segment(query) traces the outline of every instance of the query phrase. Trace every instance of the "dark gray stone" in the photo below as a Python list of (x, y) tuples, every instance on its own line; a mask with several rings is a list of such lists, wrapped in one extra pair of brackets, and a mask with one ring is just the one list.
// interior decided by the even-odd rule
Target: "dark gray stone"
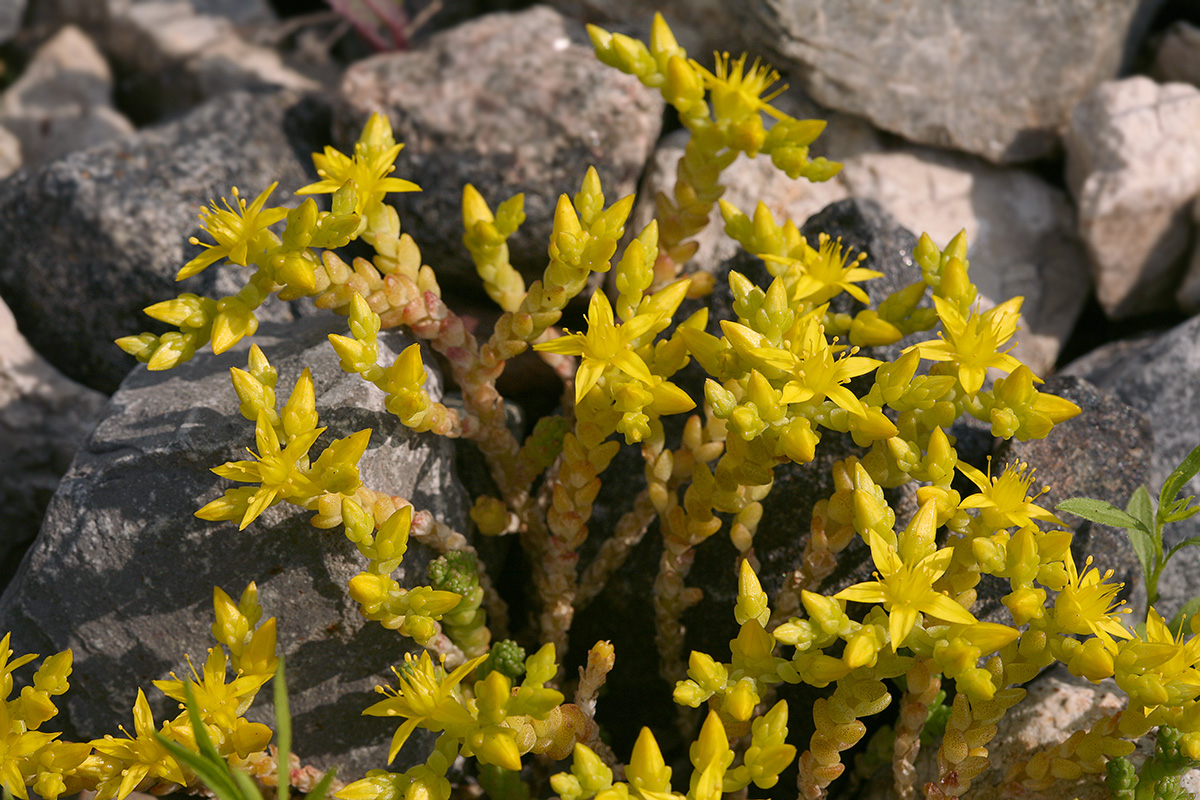
[[(0, 602), (0, 629), (11, 630), (16, 650), (46, 654), (70, 646), (76, 655), (70, 693), (65, 696), (66, 736), (97, 737), (128, 724), (137, 687), (143, 687), (156, 707), (156, 720), (176, 710), (149, 683), (187, 669), (184, 654), (202, 661), (211, 640), (213, 586), (219, 586), (236, 597), (250, 581), (257, 581), (265, 614), (278, 617), (280, 652), (286, 655), (297, 751), (307, 763), (342, 766), (338, 776), (348, 779), (384, 765), (394, 724), (360, 715), (373, 700), (372, 686), (395, 681), (387, 667), (401, 661), (411, 642), (363, 618), (346, 593), (347, 582), (366, 562), (338, 529), (321, 532), (308, 524), (311, 513), (281, 503), (239, 534), (234, 523), (212, 523), (194, 518), (193, 512), (231, 485), (209, 472), (211, 467), (243, 458), (254, 437), (253, 424), (240, 416), (227, 369), (246, 365), (247, 342), (220, 357), (207, 353), (167, 374), (137, 369), (123, 384), (58, 489), (38, 538)], [(382, 393), (355, 376), (342, 373), (325, 334), (345, 331), (343, 319), (317, 316), (284, 329), (266, 324), (257, 340), (279, 372), (278, 401), (284, 402), (303, 366), (312, 369), (321, 424), (330, 426), (313, 451), (366, 426), (374, 430), (360, 469), (365, 485), (409, 498), (458, 530), (466, 530), (464, 495), (455, 477), (451, 441), (412, 433), (384, 410)], [(399, 578), (407, 586), (424, 582), (429, 550), (412, 541)], [(412, 339), (395, 331), (381, 336), (382, 358), (391, 359)], [(256, 720), (269, 720), (269, 688), (256, 704)], [(439, 397), (441, 383), (434, 377), (429, 391)]]
[(509, 241), (512, 263), (530, 278), (540, 278), (545, 267), (554, 209), (560, 195), (577, 193), (588, 166), (596, 166), (609, 204), (633, 191), (660, 132), (663, 103), (657, 91), (645, 88), (634, 78), (602, 65), (595, 57), (582, 26), (543, 6), (522, 12), (490, 14), (435, 36), (420, 50), (382, 55), (356, 63), (347, 70), (335, 108), (335, 138), (343, 147), (352, 145), (370, 114), (380, 110), (390, 118), (397, 140), (407, 145), (397, 160), (396, 175), (416, 182), (424, 191), (394, 196), (403, 226), (421, 245), (424, 261), (436, 267), (441, 279), (480, 285), (462, 241), (462, 186), (472, 182), (493, 209), (514, 194), (524, 192), (525, 224)]
[[(1157, 336), (1156, 340), (1131, 348), (1114, 348), (1107, 364), (1098, 358), (1089, 358), (1077, 367), (1073, 363), (1063, 370), (1063, 374), (1078, 374), (1095, 382), (1098, 387), (1112, 394), (1148, 418), (1153, 432), (1153, 449), (1147, 464), (1146, 481), (1152, 497), (1157, 500), (1158, 492), (1168, 475), (1200, 441), (1200, 425), (1195, 411), (1200, 393), (1200, 317), (1193, 318)], [(1200, 573), (1200, 549), (1189, 547), (1178, 552), (1165, 569), (1158, 588), (1160, 598), (1155, 608), (1168, 619), (1200, 589), (1195, 577)], [(1200, 518), (1194, 518), (1168, 526), (1164, 533), (1164, 547), (1169, 548), (1180, 541), (1200, 534)], [(1183, 490), (1184, 494), (1200, 494), (1200, 481), (1194, 479)]]
[(1096, 524), (1064, 512), (1054, 512), (1057, 504), (1071, 497), (1089, 497), (1107, 501), (1123, 509), (1136, 489), (1148, 481), (1154, 445), (1150, 421), (1140, 412), (1108, 392), (1102, 391), (1086, 380), (1072, 376), (1054, 376), (1038, 389), (1070, 400), (1083, 410), (1079, 416), (1058, 425), (1046, 439), (1008, 442), (998, 453), (997, 465), (1024, 461), (1037, 470), (1031, 493), (1047, 489), (1037, 503), (1056, 514), (1075, 531), (1071, 550), (1081, 573), (1088, 555), (1102, 574), (1110, 568), (1125, 586), (1120, 598), (1129, 601), (1133, 620), (1145, 618), (1145, 588), (1140, 564), (1124, 530)]
[[(248, 202), (273, 182), (280, 181), (271, 204), (289, 204), (294, 190), (316, 179), (309, 155), (324, 146), (328, 120), (322, 103), (288, 92), (230, 94), (204, 106), (179, 121), (18, 174), (0, 186), (0, 286), (29, 342), (66, 375), (101, 391), (112, 392), (135, 362), (111, 343), (116, 338), (146, 330), (164, 331), (141, 312), (144, 307), (186, 291), (218, 297), (237, 292), (248, 276), (245, 269), (231, 265), (209, 270), (186, 282), (175, 283), (174, 274), (201, 248), (188, 244), (189, 235), (200, 235), (196, 212), (214, 198), (231, 198), (230, 187), (239, 186)], [(268, 302), (259, 318), (291, 318), (293, 309)]]
[(9, 308), (0, 299), (0, 587), (13, 574), (24, 548), (36, 537), (46, 508), (62, 475), (66, 472), (77, 448), (92, 428), (105, 401), (105, 396), (67, 379), (33, 351), (18, 330)]
[(1015, 163), (1048, 155), (1057, 147), (1058, 131), (1076, 102), (1092, 87), (1117, 75), (1127, 43), (1160, 0), (1103, 2), (1087, 0), (1047, 3), (1030, 0), (982, 5), (971, 0), (909, 0), (888, 3), (805, 0), (759, 0), (741, 7), (752, 52), (765, 53), (819, 103), (868, 118), (876, 125), (913, 141), (972, 152), (998, 163)]

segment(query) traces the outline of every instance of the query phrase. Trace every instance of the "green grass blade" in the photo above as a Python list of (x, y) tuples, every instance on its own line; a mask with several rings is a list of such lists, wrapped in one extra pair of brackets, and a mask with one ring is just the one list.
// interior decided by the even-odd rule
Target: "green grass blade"
[(288, 800), (290, 769), (290, 756), (292, 741), (292, 724), (284, 668), (284, 658), (280, 655), (276, 671), (273, 690), (276, 725), (277, 763), (277, 800)]

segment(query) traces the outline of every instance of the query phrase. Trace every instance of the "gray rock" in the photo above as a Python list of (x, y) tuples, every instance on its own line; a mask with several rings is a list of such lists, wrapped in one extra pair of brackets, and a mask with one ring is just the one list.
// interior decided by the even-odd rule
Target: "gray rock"
[(0, 584), (12, 574), (21, 551), (36, 535), (47, 505), (63, 473), (67, 470), (76, 449), (94, 425), (105, 397), (64, 377), (32, 349), (18, 330), (14, 319), (6, 304), (0, 299)]
[(180, 113), (218, 95), (234, 90), (281, 86), (303, 92), (318, 89), (317, 84), (287, 67), (276, 50), (248, 42), (238, 32), (233, 20), (226, 16), (198, 14), (191, 3), (173, 0), (167, 2), (139, 2), (111, 22), (106, 40), (109, 51), (125, 76), (121, 89), (140, 119), (158, 119)]
[[(824, 156), (844, 163), (842, 172), (824, 184), (790, 180), (764, 159), (739, 158), (721, 177), (727, 188), (722, 198), (751, 216), (758, 202), (764, 202), (777, 221), (806, 219), (831, 203), (853, 197), (878, 203), (897, 223), (914, 232), (927, 232), (940, 247), (964, 229), (968, 238), (971, 275), (986, 303), (994, 305), (1018, 295), (1025, 297), (1016, 354), (1039, 375), (1049, 374), (1082, 309), (1089, 281), (1087, 260), (1075, 230), (1074, 216), (1066, 195), (1029, 171), (998, 168), (974, 157), (908, 145), (888, 147), (863, 122), (835, 112), (829, 129), (820, 137)], [(678, 159), (686, 142), (686, 132), (667, 137), (657, 149), (640, 194), (633, 230), (640, 230), (654, 212), (654, 196), (673, 187)], [(711, 271), (740, 246), (726, 235), (719, 209), (714, 208), (708, 228), (700, 235), (695, 267)], [(821, 118), (828, 113), (814, 108), (809, 114)]]
[(1200, 87), (1200, 27), (1181, 20), (1171, 25), (1165, 32), (1155, 55), (1153, 75), (1162, 82), (1184, 82)]
[(1048, 4), (1030, 0), (982, 6), (970, 0), (910, 0), (901, 3), (821, 2), (814, 0), (759, 0), (742, 7), (752, 51), (765, 53), (818, 103), (861, 116), (912, 141), (972, 152), (997, 163), (1021, 162), (1051, 154), (1071, 108), (1096, 84), (1116, 76), (1140, 6), (1149, 12), (1158, 2), (1074, 0)]
[[(31, 12), (31, 22), (53, 28), (68, 24), (74, 24), (99, 33), (103, 39), (110, 25), (142, 4), (157, 4), (161, 0), (37, 0)], [(187, 5), (194, 14), (226, 17), (239, 26), (248, 26), (277, 24), (277, 18), (269, 0), (177, 0), (181, 6)]]
[[(1200, 240), (1193, 236), (1192, 250), (1186, 268), (1183, 280), (1176, 295), (1187, 308), (1194, 308), (1200, 305)], [(1200, 231), (1200, 195), (1191, 206), (1190, 219), (1192, 232)]]
[(21, 142), (6, 128), (0, 125), (0, 179), (6, 178), (22, 166)]
[(1008, 442), (1000, 451), (997, 465), (1024, 461), (1037, 471), (1031, 494), (1046, 490), (1037, 503), (1056, 514), (1075, 531), (1071, 550), (1081, 572), (1088, 555), (1102, 574), (1111, 568), (1125, 587), (1120, 596), (1133, 611), (1131, 619), (1144, 619), (1146, 598), (1141, 566), (1124, 530), (1091, 523), (1064, 512), (1054, 512), (1057, 504), (1071, 497), (1097, 498), (1124, 509), (1136, 488), (1148, 482), (1154, 447), (1150, 419), (1118, 398), (1079, 377), (1057, 375), (1038, 389), (1070, 400), (1083, 410), (1079, 416), (1058, 425), (1046, 439)]
[[(1158, 492), (1168, 475), (1200, 441), (1200, 427), (1196, 420), (1194, 399), (1200, 392), (1200, 318), (1193, 318), (1139, 346), (1115, 350), (1109, 361), (1093, 358), (1079, 365), (1069, 364), (1062, 373), (1087, 378), (1148, 418), (1153, 432), (1153, 448), (1149, 458), (1146, 480), (1152, 497), (1157, 499)], [(1169, 620), (1179, 608), (1197, 592), (1194, 576), (1200, 572), (1200, 549), (1189, 547), (1178, 551), (1164, 571), (1159, 586), (1158, 611)], [(1164, 533), (1164, 546), (1168, 549), (1180, 541), (1200, 534), (1200, 519), (1194, 518), (1168, 526)], [(1200, 480), (1193, 480), (1184, 490), (1184, 494), (1200, 494)]]
[[(204, 106), (179, 121), (21, 173), (0, 186), (0, 240), (7, 244), (0, 253), (0, 287), (30, 343), (67, 375), (91, 387), (111, 392), (135, 362), (112, 344), (113, 339), (145, 330), (154, 323), (140, 309), (185, 291), (217, 297), (236, 292), (245, 281), (239, 266), (211, 269), (180, 285), (173, 281), (177, 270), (201, 248), (187, 243), (189, 235), (198, 235), (197, 210), (214, 198), (230, 197), (231, 186), (239, 186), (248, 201), (276, 180), (280, 185), (270, 202), (288, 204), (293, 190), (314, 180), (309, 154), (324, 145), (328, 122), (324, 105), (287, 91), (271, 93), (234, 93)], [(262, 317), (292, 316), (292, 309), (267, 303)]]
[[(1079, 207), (1079, 228), (1091, 262), (1098, 300), (1109, 316), (1115, 319), (1172, 306), (1172, 294), (1177, 287), (1188, 238), (1187, 206), (1200, 191), (1200, 139), (1195, 133), (1200, 126), (1200, 89), (1184, 84), (1157, 84), (1142, 76), (1101, 84), (1073, 111), (1066, 139), (1068, 158), (1068, 183)], [(1183, 306), (1193, 309), (1200, 305), (1200, 296), (1176, 297)]]
[(745, 50), (734, 7), (719, 0), (668, 0), (650, 5), (633, 0), (552, 0), (548, 4), (566, 16), (594, 24), (611, 31), (618, 31), (644, 41), (648, 38), (654, 13), (661, 13), (678, 41), (690, 57), (708, 65), (714, 51), (737, 54)]
[(87, 36), (75, 26), (66, 26), (39, 49), (16, 82), (0, 96), (0, 123), (19, 139), (24, 166), (36, 166), (73, 152), (129, 136), (134, 130), (133, 125), (112, 104), (112, 74), (104, 58)]
[(597, 167), (608, 203), (631, 193), (658, 136), (663, 105), (658, 93), (597, 61), (582, 26), (543, 6), (522, 12), (491, 14), (432, 37), (422, 50), (381, 55), (357, 63), (347, 70), (335, 109), (335, 138), (346, 147), (355, 140), (370, 113), (380, 110), (389, 116), (398, 141), (407, 144), (397, 161), (396, 175), (415, 181), (424, 191), (394, 197), (404, 227), (420, 244), (425, 261), (438, 269), (440, 277), (479, 284), (462, 242), (461, 191), (471, 181), (493, 208), (519, 191), (525, 193), (526, 222), (509, 242), (512, 262), (529, 277), (541, 278), (556, 203), (560, 194), (576, 194), (588, 165)]
[[(232, 353), (203, 355), (169, 373), (150, 373), (140, 367), (123, 384), (58, 489), (38, 538), (0, 602), (0, 628), (12, 631), (15, 649), (45, 654), (70, 646), (76, 655), (71, 690), (65, 697), (66, 736), (96, 737), (128, 724), (137, 687), (144, 687), (160, 719), (177, 711), (149, 682), (186, 669), (185, 653), (202, 660), (211, 640), (213, 586), (237, 596), (251, 580), (258, 583), (263, 611), (278, 618), (279, 650), (286, 656), (297, 751), (305, 761), (324, 767), (339, 763), (343, 780), (384, 765), (393, 724), (359, 714), (373, 699), (372, 686), (395, 681), (387, 667), (401, 661), (411, 642), (363, 618), (346, 593), (347, 581), (366, 563), (339, 530), (319, 531), (307, 523), (312, 513), (281, 503), (239, 534), (234, 523), (211, 523), (193, 517), (194, 511), (230, 485), (209, 472), (211, 467), (243, 457), (254, 436), (254, 425), (240, 416), (228, 369), (245, 365), (247, 342)], [(344, 330), (345, 321), (331, 316), (310, 319), (290, 327), (266, 326), (257, 340), (279, 372), (278, 397), (282, 404), (304, 365), (312, 370), (321, 424), (330, 427), (313, 451), (366, 426), (374, 430), (360, 469), (365, 485), (404, 496), (460, 531), (465, 529), (465, 500), (454, 474), (451, 442), (410, 432), (384, 410), (382, 394), (355, 376), (343, 374), (325, 335)], [(423, 582), (430, 551), (413, 541), (402, 566), (404, 585)], [(393, 331), (381, 337), (382, 358), (391, 359), (412, 339)], [(256, 720), (270, 719), (268, 689), (256, 704)], [(429, 391), (441, 395), (436, 377)]]
[(27, 0), (0, 0), (0, 43), (6, 42), (12, 39), (19, 30), (26, 6)]

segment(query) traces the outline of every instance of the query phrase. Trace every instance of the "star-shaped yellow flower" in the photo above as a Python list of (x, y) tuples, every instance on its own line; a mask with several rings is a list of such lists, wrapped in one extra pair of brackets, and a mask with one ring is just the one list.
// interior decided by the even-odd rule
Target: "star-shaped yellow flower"
[(389, 762), (393, 760), (407, 739), (418, 726), (440, 732), (448, 727), (471, 728), (477, 726), (477, 721), (458, 695), (457, 686), (486, 658), (486, 654), (467, 661), (447, 676), (442, 668), (434, 665), (427, 650), (418, 659), (406, 653), (403, 669), (393, 669), (399, 680), (399, 688), (377, 687), (387, 698), (376, 703), (363, 711), (364, 715), (392, 717), (397, 716), (406, 718), (394, 735), (389, 750)]
[(889, 614), (889, 634), (893, 650), (897, 650), (917, 622), (919, 614), (924, 613), (950, 623), (972, 624), (978, 622), (972, 614), (945, 594), (934, 590), (932, 586), (946, 572), (953, 556), (953, 548), (948, 547), (933, 552), (933, 531), (936, 526), (936, 506), (932, 501), (923, 506), (905, 532), (898, 537), (899, 551), (891, 546), (875, 530), (867, 529), (867, 540), (877, 569), (876, 580), (857, 584), (842, 590), (833, 598), (868, 603), (882, 603)]
[(783, 276), (788, 287), (793, 303), (804, 302), (816, 305), (824, 303), (844, 291), (862, 303), (869, 303), (869, 296), (855, 283), (882, 276), (881, 272), (859, 267), (866, 255), (861, 253), (854, 261), (848, 263), (848, 253), (843, 252), (840, 239), (831, 239), (827, 234), (821, 233), (817, 250), (803, 243), (802, 255), (796, 258), (778, 256), (770, 254), (759, 254), (762, 259), (784, 265)]
[(1028, 492), (1033, 481), (1035, 470), (1027, 469), (1028, 465), (1024, 463), (1013, 463), (1008, 465), (999, 477), (992, 478), (966, 463), (959, 460), (957, 467), (962, 474), (978, 487), (979, 492), (968, 496), (959, 505), (959, 509), (974, 508), (981, 509), (984, 523), (994, 530), (1012, 527), (1022, 528), (1033, 525), (1033, 519), (1060, 525), (1065, 524), (1049, 511), (1033, 502), (1040, 494), (1030, 497)]
[(388, 192), (420, 191), (420, 187), (411, 181), (387, 176), (395, 170), (394, 160), (404, 146), (394, 141), (390, 124), (385, 116), (375, 112), (368, 121), (351, 157), (330, 146), (326, 147), (323, 154), (313, 154), (313, 161), (321, 180), (297, 190), (297, 195), (335, 193), (348, 182), (353, 181), (357, 192), (356, 212), (360, 214), (373, 203), (381, 201)]
[(973, 396), (981, 389), (988, 369), (994, 367), (1010, 373), (1022, 365), (1019, 360), (1001, 349), (1016, 332), (1018, 317), (1023, 298), (1016, 297), (981, 314), (974, 311), (965, 319), (951, 301), (935, 296), (934, 302), (943, 330), (939, 340), (930, 340), (913, 345), (904, 352), (915, 348), (922, 357), (929, 360), (957, 363), (959, 382), (968, 395)]
[(225, 209), (219, 208), (215, 202), (200, 211), (201, 226), (215, 239), (215, 244), (210, 244), (193, 237), (189, 239), (190, 243), (203, 246), (206, 250), (188, 262), (177, 274), (176, 280), (182, 280), (197, 274), (223, 257), (240, 266), (247, 266), (251, 246), (269, 226), (285, 218), (288, 212), (286, 208), (263, 209), (266, 201), (278, 183), (272, 184), (252, 201), (249, 205), (241, 198), (237, 186), (232, 188), (236, 209), (223, 199)]
[(576, 377), (575, 396), (577, 404), (598, 382), (609, 365), (650, 387), (654, 384), (654, 379), (645, 362), (633, 349), (633, 343), (653, 328), (660, 318), (659, 314), (639, 314), (619, 325), (615, 323), (612, 307), (603, 291), (597, 290), (592, 296), (587, 314), (587, 333), (567, 333), (553, 340), (534, 345), (534, 349), (558, 354), (582, 356)]
[(1128, 639), (1133, 637), (1115, 615), (1131, 612), (1126, 608), (1122, 608), (1124, 601), (1114, 601), (1123, 584), (1108, 582), (1114, 574), (1112, 570), (1107, 570), (1102, 576), (1097, 568), (1091, 568), (1092, 558), (1088, 557), (1083, 575), (1078, 572), (1073, 556), (1069, 550), (1065, 553), (1064, 562), (1067, 570), (1068, 584), (1060, 592), (1056, 600), (1054, 611), (1056, 623), (1066, 631), (1075, 634), (1093, 634), (1102, 640), (1110, 651), (1116, 652), (1116, 643), (1113, 637)]
[(736, 120), (761, 112), (778, 119), (783, 119), (787, 116), (771, 106), (769, 102), (788, 88), (784, 84), (771, 91), (771, 87), (780, 80), (780, 73), (756, 59), (747, 72), (745, 67), (747, 57), (746, 53), (735, 59), (727, 53), (718, 53), (715, 60), (714, 70), (710, 71), (694, 60), (690, 61), (691, 67), (698, 73), (705, 88), (709, 90), (715, 116), (719, 119)]

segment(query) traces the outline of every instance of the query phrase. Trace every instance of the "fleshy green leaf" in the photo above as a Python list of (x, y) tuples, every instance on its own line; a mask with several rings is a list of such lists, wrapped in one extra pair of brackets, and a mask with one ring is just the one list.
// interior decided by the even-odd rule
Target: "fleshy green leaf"
[(290, 759), (292, 732), (290, 709), (284, 672), (284, 657), (279, 655), (273, 687), (273, 695), (276, 725), (277, 760), (277, 773), (278, 777), (277, 800), (288, 800), (288, 777), (290, 773)]
[(1188, 454), (1188, 455), (1171, 473), (1163, 484), (1160, 494), (1159, 507), (1161, 512), (1164, 508), (1169, 508), (1172, 501), (1183, 487), (1200, 471), (1200, 444)]

